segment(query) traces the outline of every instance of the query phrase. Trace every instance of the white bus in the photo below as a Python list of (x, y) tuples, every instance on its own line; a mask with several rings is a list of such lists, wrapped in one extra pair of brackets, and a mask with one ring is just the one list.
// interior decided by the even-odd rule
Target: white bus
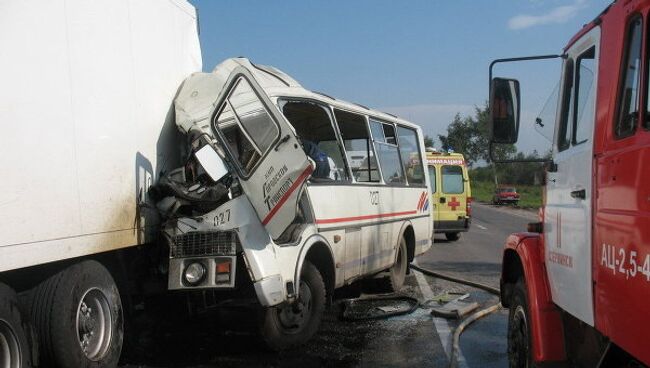
[[(246, 59), (228, 59), (209, 73), (196, 73), (186, 80), (175, 101), (177, 126), (189, 136), (188, 162), (184, 167), (170, 175), (159, 192), (169, 194), (157, 204), (169, 218), (163, 231), (170, 247), (168, 288), (174, 290), (200, 290), (214, 301), (237, 300), (233, 295), (252, 294), (265, 309), (260, 331), (269, 347), (281, 349), (304, 342), (316, 332), (324, 309), (335, 289), (365, 277), (382, 277), (387, 290), (399, 290), (403, 285), (410, 260), (430, 248), (433, 229), (429, 207), (424, 205), (429, 193), (427, 171), (423, 168), (424, 148), (422, 133), (418, 126), (393, 116), (306, 90), (293, 79), (277, 69), (253, 64)], [(348, 147), (354, 147), (354, 155), (378, 159), (351, 163)]]

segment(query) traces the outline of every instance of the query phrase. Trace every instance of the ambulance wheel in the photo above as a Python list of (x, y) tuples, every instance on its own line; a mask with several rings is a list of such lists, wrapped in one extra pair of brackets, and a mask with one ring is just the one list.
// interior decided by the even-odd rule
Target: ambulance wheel
[(263, 312), (260, 331), (263, 342), (271, 350), (278, 351), (297, 346), (304, 343), (314, 336), (320, 325), (326, 302), (326, 290), (321, 274), (315, 266), (308, 261), (305, 261), (301, 273), (298, 300), (291, 304), (285, 303), (279, 306), (266, 308)]
[(450, 233), (445, 233), (446, 239), (449, 241), (456, 241), (460, 238), (460, 234), (457, 232), (454, 232)]
[(389, 275), (380, 280), (382, 291), (389, 292), (398, 292), (403, 287), (408, 269), (408, 257), (406, 244), (406, 240), (402, 238), (399, 245), (396, 261), (392, 267), (387, 272)]
[(508, 359), (510, 368), (524, 368), (533, 367), (530, 323), (526, 287), (524, 281), (520, 278), (516, 283), (513, 288), (509, 310), (508, 329)]
[(0, 284), (0, 367), (13, 368), (29, 368), (34, 366), (32, 351), (33, 344), (31, 342), (31, 329), (27, 320), (23, 319), (19, 306), (19, 301), (14, 291), (4, 284)]
[(107, 269), (96, 261), (84, 261), (70, 267), (47, 279), (30, 292), (28, 300), (32, 319), (38, 333), (42, 359), (54, 366), (87, 368), (104, 367), (117, 367), (123, 341), (123, 314), (120, 296), (114, 281)]

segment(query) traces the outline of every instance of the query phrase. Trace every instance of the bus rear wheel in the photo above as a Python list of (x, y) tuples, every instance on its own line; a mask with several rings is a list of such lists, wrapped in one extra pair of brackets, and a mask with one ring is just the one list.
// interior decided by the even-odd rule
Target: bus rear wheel
[(29, 339), (31, 330), (28, 322), (24, 319), (19, 307), (18, 299), (14, 291), (4, 284), (0, 284), (0, 367), (13, 368), (29, 368), (34, 366), (32, 356), (32, 349), (33, 345)]
[(396, 261), (392, 267), (387, 271), (388, 275), (380, 280), (382, 291), (391, 292), (398, 292), (403, 286), (405, 281), (408, 268), (408, 257), (406, 244), (406, 240), (402, 238), (399, 245)]

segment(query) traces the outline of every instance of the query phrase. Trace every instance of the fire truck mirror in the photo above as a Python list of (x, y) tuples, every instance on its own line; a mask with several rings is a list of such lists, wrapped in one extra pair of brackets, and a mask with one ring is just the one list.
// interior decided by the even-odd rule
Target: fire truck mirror
[(516, 143), (518, 138), (520, 107), (520, 96), (519, 81), (514, 79), (498, 78), (493, 78), (490, 87), (490, 138), (492, 143), (512, 144)]

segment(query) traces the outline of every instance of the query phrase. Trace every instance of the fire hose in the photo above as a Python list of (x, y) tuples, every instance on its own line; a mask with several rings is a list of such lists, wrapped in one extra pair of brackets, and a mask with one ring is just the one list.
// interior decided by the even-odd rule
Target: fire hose
[[(471, 315), (463, 320), (454, 331), (452, 339), (452, 347), (450, 359), (450, 368), (456, 368), (458, 365), (459, 347), (459, 339), (465, 328), (474, 322), (488, 315), (497, 311), (501, 308), (501, 304), (498, 303), (481, 310)], [(425, 269), (411, 263), (410, 267), (426, 275), (469, 286), (483, 290), (498, 296), (500, 295), (500, 290), (491, 286), (480, 283), (459, 278)]]

